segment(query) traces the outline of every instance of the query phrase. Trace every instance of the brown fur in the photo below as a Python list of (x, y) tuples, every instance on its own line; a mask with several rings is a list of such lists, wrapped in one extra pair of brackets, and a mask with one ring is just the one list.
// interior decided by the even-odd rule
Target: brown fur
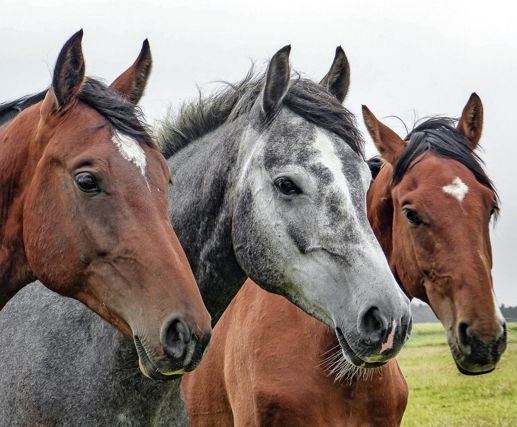
[(335, 383), (321, 365), (327, 351), (337, 345), (335, 336), (329, 328), (304, 313), (284, 298), (267, 292), (248, 280), (223, 315), (215, 328), (211, 348), (195, 372), (183, 377), (182, 386), (192, 427), (219, 426), (374, 426), (399, 425), (407, 400), (407, 385), (396, 361), (392, 360), (369, 380)]
[[(26, 109), (0, 130), (0, 309), (22, 287), (37, 279), (54, 291), (81, 301), (128, 336), (139, 335), (145, 343), (149, 356), (159, 368), (167, 368), (169, 362), (160, 342), (160, 328), (173, 315), (181, 315), (197, 336), (203, 337), (210, 332), (210, 317), (204, 306), (188, 262), (168, 219), (167, 204), (168, 169), (165, 160), (155, 146), (138, 141), (148, 160), (145, 180), (136, 166), (124, 159), (113, 142), (115, 130), (99, 112), (82, 102), (78, 96), (84, 83), (84, 64), (81, 49), (82, 31), (75, 34), (63, 47), (57, 62), (52, 85), (44, 100)], [(123, 97), (138, 101), (147, 81), (149, 66), (143, 71), (138, 61), (118, 79), (116, 88)], [(103, 190), (93, 195), (84, 192), (76, 185), (76, 175), (87, 172), (93, 174)], [(113, 92), (110, 96), (120, 98)]]

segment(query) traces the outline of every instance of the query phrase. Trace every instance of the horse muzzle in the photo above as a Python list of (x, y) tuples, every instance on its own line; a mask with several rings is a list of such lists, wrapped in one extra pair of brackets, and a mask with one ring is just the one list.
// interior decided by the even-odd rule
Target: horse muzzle
[(398, 354), (401, 348), (410, 336), (412, 327), (412, 319), (409, 313), (396, 321), (388, 318), (376, 307), (372, 307), (362, 312), (359, 316), (357, 332), (353, 331), (346, 336), (339, 327), (334, 330), (343, 351), (349, 361), (356, 366), (367, 368), (381, 366)]
[(507, 331), (505, 322), (502, 324), (499, 333), (488, 342), (482, 340), (473, 328), (469, 327), (466, 323), (460, 322), (458, 326), (456, 334), (448, 333), (448, 340), (452, 355), (459, 371), (463, 374), (468, 375), (482, 375), (493, 371), (505, 350), (507, 345)]
[(200, 337), (192, 332), (187, 323), (180, 317), (172, 317), (163, 324), (160, 334), (161, 354), (153, 357), (153, 352), (149, 350), (145, 339), (137, 335), (133, 337), (135, 345), (139, 358), (139, 365), (141, 370), (144, 375), (152, 379), (161, 380), (171, 380), (179, 377), (184, 374), (193, 370), (199, 363), (207, 348), (211, 334), (209, 332)]

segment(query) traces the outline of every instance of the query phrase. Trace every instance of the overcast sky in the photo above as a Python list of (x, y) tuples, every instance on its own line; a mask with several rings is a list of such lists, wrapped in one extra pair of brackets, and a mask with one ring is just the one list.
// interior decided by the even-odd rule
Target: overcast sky
[[(517, 262), (515, 251), (517, 243), (517, 196), (516, 185), (517, 137), (514, 129), (517, 91), (517, 14), (513, 2), (459, 1), (310, 1), (264, 0), (256, 1), (188, 0), (148, 1), (139, 0), (81, 1), (48, 0), (44, 1), (2, 0), (0, 25), (1, 55), (0, 78), (2, 91), (0, 99), (6, 100), (43, 89), (50, 83), (51, 71), (59, 51), (66, 39), (80, 28), (84, 28), (83, 44), (88, 74), (111, 81), (135, 59), (143, 40), (149, 37), (154, 59), (154, 70), (142, 105), (150, 122), (163, 116), (169, 106), (194, 96), (197, 84), (205, 91), (213, 91), (218, 80), (236, 81), (246, 73), (252, 58), (260, 66), (281, 47), (290, 42), (292, 67), (311, 78), (319, 79), (327, 72), (337, 45), (343, 45), (351, 63), (352, 83), (346, 106), (358, 115), (363, 102), (379, 117), (396, 114), (412, 125), (414, 118), (439, 113), (458, 117), (471, 92), (477, 91), (485, 106), (485, 123), (482, 143), (489, 174), (498, 186), (502, 201), (502, 216), (493, 232), (495, 289), (499, 302), (517, 305)], [(400, 124), (395, 119), (386, 119), (387, 123), (404, 134)], [(369, 155), (375, 153), (371, 141), (367, 138)]]

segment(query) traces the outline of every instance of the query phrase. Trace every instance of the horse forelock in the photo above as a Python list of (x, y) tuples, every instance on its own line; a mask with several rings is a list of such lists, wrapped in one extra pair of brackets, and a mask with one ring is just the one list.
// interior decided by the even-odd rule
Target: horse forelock
[(457, 161), (471, 171), (477, 180), (479, 182), (493, 192), (496, 203), (495, 209), (496, 215), (499, 211), (498, 204), (499, 199), (496, 188), (484, 169), (484, 163), (477, 153), (470, 148), (467, 138), (455, 128), (456, 119), (445, 117), (432, 117), (419, 124), (407, 135), (405, 139), (408, 143), (403, 153), (394, 166), (393, 170), (392, 181), (393, 185), (399, 183), (415, 162), (424, 154), (428, 152)]
[[(139, 108), (125, 99), (123, 97), (103, 83), (93, 78), (87, 78), (83, 84), (77, 97), (80, 101), (96, 111), (110, 123), (114, 130), (141, 143), (151, 146), (155, 146), (142, 112)], [(20, 112), (37, 103), (42, 101), (46, 96), (48, 88), (36, 94), (25, 96), (15, 100), (0, 104), (0, 126), (7, 124), (15, 118)]]

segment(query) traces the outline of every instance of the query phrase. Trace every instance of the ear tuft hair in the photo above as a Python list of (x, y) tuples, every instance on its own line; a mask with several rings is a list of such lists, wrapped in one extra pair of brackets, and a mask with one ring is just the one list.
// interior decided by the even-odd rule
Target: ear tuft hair
[(143, 42), (141, 50), (135, 62), (114, 81), (110, 86), (113, 89), (119, 93), (128, 100), (135, 105), (139, 102), (144, 93), (152, 67), (152, 57), (149, 43), (147, 39)]
[(291, 45), (286, 45), (273, 56), (268, 67), (263, 93), (262, 102), (262, 107), (266, 117), (268, 117), (275, 113), (288, 91), (290, 79), (290, 73), (289, 56), (291, 48)]
[(460, 119), (459, 120), (457, 128), (468, 140), (470, 142), (470, 146), (472, 150), (476, 149), (479, 143), (481, 137), (483, 126), (483, 115), (484, 117), (483, 106), (480, 98), (476, 93), (472, 93), (467, 103), (464, 108)]
[(81, 45), (83, 34), (82, 28), (72, 36), (64, 45), (60, 52), (55, 66), (53, 75), (52, 88), (56, 98), (58, 110), (70, 103), (80, 90), (85, 74), (85, 65)]
[(321, 81), (320, 84), (328, 89), (342, 104), (348, 92), (350, 83), (350, 66), (345, 53), (341, 46), (337, 46), (334, 59), (329, 71)]

